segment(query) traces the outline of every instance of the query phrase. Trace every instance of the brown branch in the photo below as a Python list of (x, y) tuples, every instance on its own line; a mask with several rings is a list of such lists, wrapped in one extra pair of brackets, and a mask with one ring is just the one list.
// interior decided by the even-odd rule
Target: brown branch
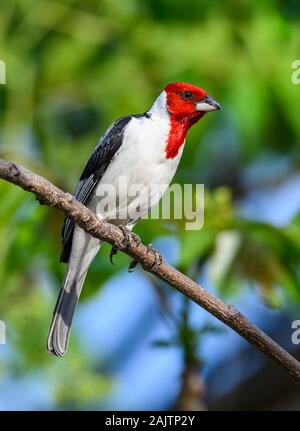
[(104, 221), (100, 221), (94, 214), (71, 195), (60, 190), (44, 178), (29, 171), (19, 165), (0, 159), (0, 178), (7, 180), (34, 194), (40, 202), (63, 211), (75, 221), (80, 227), (93, 236), (109, 243), (130, 256), (142, 265), (144, 270), (150, 272), (176, 289), (195, 302), (239, 334), (277, 364), (296, 382), (300, 383), (300, 363), (268, 336), (243, 316), (234, 306), (226, 304), (170, 265), (165, 262), (152, 270), (155, 259), (154, 252), (149, 252), (144, 244), (137, 245), (132, 240), (132, 247), (128, 252), (122, 244), (123, 234), (119, 228)]

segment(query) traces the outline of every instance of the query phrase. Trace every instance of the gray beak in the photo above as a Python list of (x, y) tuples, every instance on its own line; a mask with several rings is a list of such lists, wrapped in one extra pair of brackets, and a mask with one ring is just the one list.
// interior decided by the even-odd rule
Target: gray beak
[(218, 110), (222, 109), (221, 108), (220, 104), (215, 101), (214, 99), (209, 96), (206, 96), (206, 97), (196, 104), (196, 109), (197, 111), (208, 112)]

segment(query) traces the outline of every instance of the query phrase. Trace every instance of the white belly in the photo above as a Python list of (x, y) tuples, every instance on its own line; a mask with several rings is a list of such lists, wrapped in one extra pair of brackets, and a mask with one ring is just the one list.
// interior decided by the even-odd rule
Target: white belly
[(118, 224), (135, 224), (139, 218), (146, 214), (153, 206), (157, 204), (168, 187), (177, 169), (182, 154), (183, 144), (175, 159), (166, 159), (165, 149), (170, 127), (169, 118), (168, 116), (158, 119), (134, 118), (129, 124), (125, 132), (123, 144), (108, 167), (98, 185), (89, 206), (98, 216)]

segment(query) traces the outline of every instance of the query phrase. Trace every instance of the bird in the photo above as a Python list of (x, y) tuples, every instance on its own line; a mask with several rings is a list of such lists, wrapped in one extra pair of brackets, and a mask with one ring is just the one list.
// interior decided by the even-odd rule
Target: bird
[[(133, 228), (143, 215), (147, 214), (152, 207), (157, 204), (173, 179), (181, 158), (188, 130), (208, 112), (221, 109), (221, 105), (208, 95), (207, 91), (195, 85), (182, 82), (174, 82), (167, 85), (147, 111), (142, 114), (124, 116), (113, 122), (100, 139), (88, 161), (81, 175), (74, 195), (76, 199), (96, 214), (98, 218), (117, 225), (123, 232), (125, 241)], [(101, 241), (88, 234), (68, 217), (65, 218), (61, 234), (62, 238), (62, 248), (60, 261), (68, 265), (54, 311), (48, 334), (47, 349), (49, 353), (61, 357), (67, 352), (71, 326), (76, 306), (89, 268), (101, 246)], [(148, 190), (148, 194), (138, 194), (134, 197), (125, 197), (119, 193), (107, 199), (109, 210), (103, 208), (103, 186), (108, 185), (117, 189), (120, 178), (127, 180), (128, 185), (141, 184)], [(158, 192), (149, 191), (152, 184), (159, 184), (163, 185)], [(159, 254), (156, 258), (158, 266), (162, 261)], [(139, 208), (138, 215), (129, 209)], [(134, 239), (137, 243), (140, 238), (132, 233)], [(113, 248), (111, 258), (117, 252)]]

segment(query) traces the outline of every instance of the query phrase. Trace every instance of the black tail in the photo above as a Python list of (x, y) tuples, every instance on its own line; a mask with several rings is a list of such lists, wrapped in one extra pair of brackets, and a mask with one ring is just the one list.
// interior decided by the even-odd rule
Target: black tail
[(67, 276), (63, 286), (60, 291), (59, 296), (54, 311), (48, 335), (47, 348), (50, 353), (59, 356), (63, 356), (67, 350), (69, 337), (73, 318), (76, 306), (78, 302), (85, 276), (80, 281), (76, 279), (69, 284)]
[(68, 268), (54, 311), (48, 335), (47, 348), (49, 352), (57, 356), (63, 356), (67, 350), (72, 321), (86, 275), (90, 265), (97, 253), (100, 247), (100, 241), (86, 233), (76, 225), (74, 232), (72, 247)]

